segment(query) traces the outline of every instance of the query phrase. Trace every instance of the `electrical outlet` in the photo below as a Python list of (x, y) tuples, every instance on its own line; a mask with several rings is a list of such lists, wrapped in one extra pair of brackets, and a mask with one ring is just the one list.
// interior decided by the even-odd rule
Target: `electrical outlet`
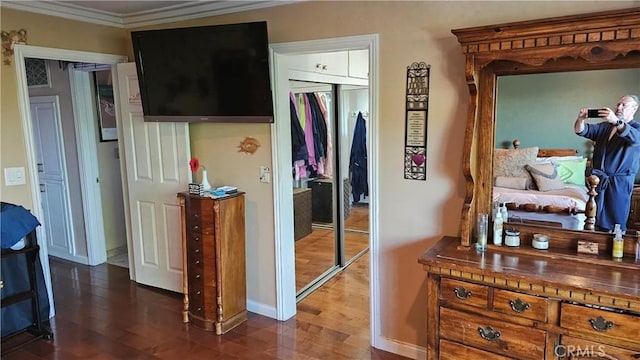
[(271, 171), (269, 167), (265, 166), (260, 166), (260, 182), (265, 183), (270, 183), (271, 181)]

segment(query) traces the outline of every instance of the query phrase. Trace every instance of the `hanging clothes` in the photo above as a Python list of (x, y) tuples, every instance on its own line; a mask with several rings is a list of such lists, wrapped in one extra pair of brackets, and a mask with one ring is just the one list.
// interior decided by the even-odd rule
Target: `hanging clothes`
[(323, 115), (325, 121), (325, 125), (327, 129), (326, 147), (325, 148), (326, 152), (324, 162), (324, 173), (325, 177), (331, 178), (333, 175), (333, 146), (331, 132), (332, 127), (327, 109), (327, 103), (326, 94), (322, 93), (315, 93), (316, 97), (318, 101), (318, 104)]
[[(305, 126), (304, 124), (305, 141), (308, 152), (308, 164), (307, 168), (309, 172), (310, 176), (315, 176), (315, 172), (317, 171), (317, 165), (314, 138), (314, 134), (312, 116), (310, 105), (306, 94), (302, 94), (304, 108)], [(303, 108), (298, 111), (302, 112)]]
[(306, 168), (306, 164), (308, 160), (308, 152), (305, 140), (305, 134), (302, 128), (298, 115), (297, 101), (293, 93), (290, 93), (290, 111), (291, 133), (292, 158), (293, 164), (293, 178), (296, 180), (307, 177)]
[(325, 167), (324, 162), (326, 158), (327, 130), (326, 123), (320, 107), (317, 100), (315, 93), (307, 93), (304, 95), (308, 98), (309, 107), (311, 111), (311, 119), (314, 142), (314, 156), (316, 160), (317, 166), (314, 170), (315, 170), (318, 176), (323, 176)]
[(349, 170), (351, 177), (351, 186), (353, 199), (354, 203), (360, 202), (361, 196), (368, 196), (367, 163), (366, 132), (366, 126), (364, 118), (361, 112), (358, 112), (351, 149), (350, 156)]

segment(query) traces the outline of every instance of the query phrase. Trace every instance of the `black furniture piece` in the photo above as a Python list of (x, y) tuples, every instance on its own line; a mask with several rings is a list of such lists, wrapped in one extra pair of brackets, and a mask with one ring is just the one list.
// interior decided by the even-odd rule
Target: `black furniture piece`
[(37, 242), (36, 230), (34, 230), (25, 237), (25, 246), (20, 250), (2, 249), (1, 256), (2, 260), (1, 287), (2, 335), (1, 354), (5, 355), (20, 348), (21, 346), (42, 338), (51, 339), (53, 335), (48, 325), (49, 303), (42, 270), (38, 254), (40, 248)]
[[(314, 179), (307, 183), (308, 188), (312, 188), (312, 222), (333, 223), (333, 194), (332, 189), (333, 179)], [(350, 205), (349, 200), (350, 188), (349, 179), (345, 178), (343, 181), (344, 194), (344, 219), (348, 218), (350, 211)]]

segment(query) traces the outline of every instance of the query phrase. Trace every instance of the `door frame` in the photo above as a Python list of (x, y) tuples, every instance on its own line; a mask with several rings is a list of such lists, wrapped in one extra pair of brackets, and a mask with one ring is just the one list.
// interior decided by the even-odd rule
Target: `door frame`
[[(128, 60), (126, 56), (61, 49), (18, 44), (14, 49), (14, 60), (16, 75), (18, 105), (22, 126), (29, 186), (31, 195), (31, 212), (38, 218), (42, 218), (42, 209), (37, 174), (30, 110), (28, 86), (26, 80), (25, 58), (34, 58), (114, 65)], [(102, 220), (102, 211), (99, 184), (91, 179), (99, 179), (97, 160), (97, 153), (94, 121), (86, 122), (74, 121), (76, 128), (76, 136), (85, 223), (89, 265), (99, 264), (102, 258), (106, 259), (106, 253)], [(39, 254), (50, 304), (50, 317), (55, 315), (46, 237), (40, 226), (36, 230), (40, 247)], [(86, 112), (82, 109), (90, 105), (79, 103), (87, 99), (77, 98), (74, 81), (82, 81), (82, 76), (77, 77), (71, 76), (71, 80), (73, 111), (76, 119)], [(115, 66), (112, 66), (113, 76), (117, 76)], [(114, 96), (117, 96), (117, 89), (114, 89)]]
[(378, 188), (379, 172), (377, 161), (379, 157), (378, 104), (379, 34), (365, 35), (271, 44), (270, 49), (271, 55), (274, 108), (276, 120), (271, 128), (274, 204), (276, 287), (276, 319), (285, 321), (296, 314), (295, 272), (290, 270), (295, 268), (295, 254), (293, 234), (293, 215), (292, 192), (293, 184), (290, 174), (291, 149), (289, 96), (288, 91), (289, 71), (286, 56), (291, 55), (369, 49), (369, 98), (370, 114), (368, 130), (370, 138), (368, 164), (369, 173), (370, 217), (369, 227), (370, 245), (370, 322), (371, 346), (378, 348), (383, 346), (380, 325), (379, 250)]

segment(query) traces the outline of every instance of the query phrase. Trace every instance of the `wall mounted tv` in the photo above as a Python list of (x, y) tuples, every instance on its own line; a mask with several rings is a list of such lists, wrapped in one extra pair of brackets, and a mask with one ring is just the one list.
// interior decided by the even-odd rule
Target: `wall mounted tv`
[(247, 23), (141, 31), (132, 31), (132, 40), (145, 121), (202, 122), (240, 122), (273, 123), (273, 107), (269, 73), (267, 24), (263, 21)]

